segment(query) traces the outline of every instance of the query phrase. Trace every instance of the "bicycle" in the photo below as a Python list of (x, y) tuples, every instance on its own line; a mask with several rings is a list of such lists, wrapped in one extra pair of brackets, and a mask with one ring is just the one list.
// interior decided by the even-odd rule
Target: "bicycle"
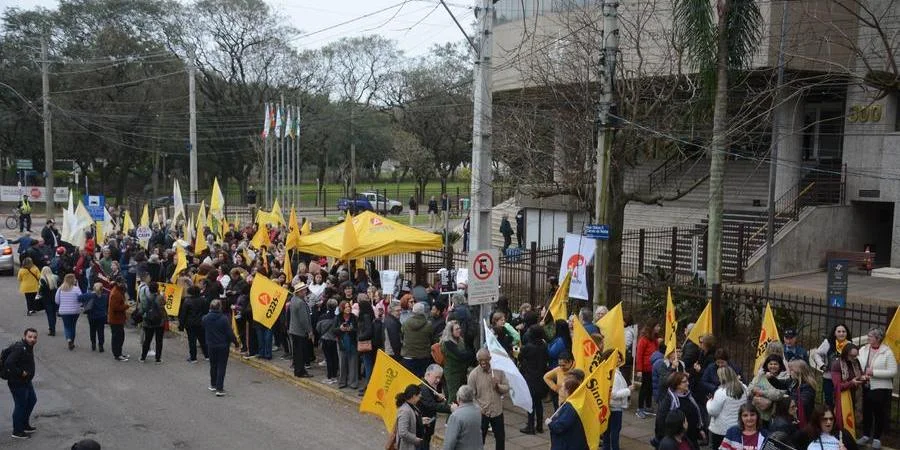
[(11, 230), (17, 229), (19, 225), (20, 215), (20, 208), (14, 208), (11, 214), (6, 217), (6, 227)]

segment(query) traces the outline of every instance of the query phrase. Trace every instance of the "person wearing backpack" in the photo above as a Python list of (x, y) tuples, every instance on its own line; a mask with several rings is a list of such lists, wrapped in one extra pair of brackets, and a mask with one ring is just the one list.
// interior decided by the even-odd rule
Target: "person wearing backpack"
[(31, 425), (30, 418), (37, 401), (36, 394), (32, 382), (35, 372), (34, 347), (37, 341), (38, 333), (34, 328), (26, 328), (22, 340), (14, 343), (0, 353), (0, 357), (2, 365), (2, 377), (6, 380), (14, 401), (14, 406), (12, 418), (13, 430), (11, 437), (18, 439), (29, 439), (31, 434), (37, 430)]
[(142, 323), (144, 334), (142, 344), (142, 351), (140, 361), (145, 363), (150, 346), (151, 340), (155, 340), (155, 358), (157, 365), (162, 363), (161, 356), (163, 343), (164, 325), (166, 318), (164, 314), (162, 302), (163, 298), (158, 292), (158, 285), (155, 281), (151, 281), (147, 286), (146, 290), (142, 290), (140, 298), (140, 310), (143, 318)]

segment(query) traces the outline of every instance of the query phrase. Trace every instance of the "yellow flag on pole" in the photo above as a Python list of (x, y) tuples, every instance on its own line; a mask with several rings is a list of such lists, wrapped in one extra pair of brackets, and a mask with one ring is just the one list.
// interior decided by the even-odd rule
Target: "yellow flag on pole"
[(781, 341), (779, 335), (770, 304), (767, 303), (764, 312), (764, 314), (756, 352), (756, 356), (754, 368), (755, 371), (759, 371), (765, 358), (767, 346), (769, 342)]
[(149, 227), (150, 223), (149, 214), (148, 204), (144, 203), (146, 204), (143, 207), (142, 214), (140, 219), (139, 224), (142, 227)]
[(176, 251), (176, 266), (171, 279), (172, 283), (176, 282), (178, 277), (181, 273), (187, 269), (187, 261), (185, 253), (184, 248), (180, 246), (177, 246)]
[(307, 219), (306, 219), (303, 224), (300, 230), (301, 234), (303, 236), (307, 235), (311, 233), (311, 222)]
[(273, 219), (277, 220), (277, 224), (282, 225), (285, 223), (283, 215), (278, 199), (275, 199), (270, 213)]
[(183, 295), (183, 286), (177, 283), (159, 283), (159, 292), (164, 296), (165, 302), (165, 310), (168, 316), (178, 316)]
[(547, 310), (552, 316), (553, 320), (567, 320), (568, 316), (567, 309), (567, 305), (569, 297), (569, 289), (572, 276), (572, 272), (570, 269), (557, 289), (547, 309)]
[(572, 338), (572, 351), (575, 361), (575, 367), (582, 370), (586, 374), (591, 372), (591, 367), (599, 363), (600, 348), (594, 340), (589, 334), (580, 320), (573, 321)]
[(850, 390), (842, 390), (840, 396), (842, 418), (840, 418), (842, 423), (841, 429), (849, 432), (854, 439), (856, 438), (856, 429), (855, 412)]
[(884, 343), (888, 345), (893, 352), (895, 359), (900, 363), (900, 307), (898, 307), (885, 333)]
[(202, 252), (208, 249), (208, 245), (205, 234), (204, 229), (200, 227), (200, 222), (197, 223), (196, 238), (194, 248), (194, 253), (196, 256), (200, 256)]
[(289, 231), (286, 239), (285, 246), (285, 250), (297, 249), (299, 245), (299, 240), (301, 235), (299, 230), (297, 221), (296, 212), (293, 206), (290, 211), (288, 227)]
[(256, 249), (260, 249), (264, 246), (269, 247), (271, 246), (271, 241), (270, 241), (267, 227), (263, 224), (258, 224), (258, 228), (256, 232), (250, 242), (252, 246)]
[(341, 259), (345, 259), (352, 251), (358, 247), (358, 240), (354, 223), (354, 220), (348, 210), (345, 217), (341, 253)]
[(286, 250), (284, 260), (283, 267), (283, 271), (285, 275), (285, 279), (290, 285), (294, 277), (292, 270), (290, 250)]
[(242, 341), (242, 335), (237, 324), (236, 319), (234, 314), (231, 315), (231, 320), (232, 332), (234, 333), (238, 340), (240, 345), (243, 346)]
[(664, 342), (666, 346), (666, 357), (677, 349), (677, 323), (676, 312), (671, 291), (671, 287), (667, 287), (667, 297), (665, 321), (665, 327)]
[(128, 234), (131, 230), (135, 229), (135, 226), (129, 212), (126, 209), (123, 221), (122, 230), (124, 234)]
[(197, 229), (202, 231), (207, 225), (207, 213), (205, 204), (205, 200), (202, 200), (198, 211), (196, 223), (198, 228)]
[(622, 366), (625, 362), (626, 349), (624, 317), (622, 310), (621, 302), (611, 309), (599, 320), (595, 322), (604, 337), (604, 349), (614, 348), (617, 352), (619, 357), (618, 364)]
[(591, 450), (599, 447), (601, 437), (608, 427), (611, 412), (609, 404), (617, 362), (617, 355), (611, 354), (606, 360), (602, 361), (599, 365), (566, 400), (573, 408), (581, 421), (584, 431), (587, 445)]
[(389, 433), (393, 431), (397, 418), (397, 408), (395, 400), (397, 394), (404, 391), (410, 385), (420, 385), (422, 381), (398, 362), (379, 349), (377, 353), (372, 375), (360, 404), (359, 411), (373, 414), (380, 417)]
[(217, 176), (213, 182), (210, 206), (209, 207), (209, 211), (210, 215), (219, 219), (223, 216), (224, 211), (223, 211), (225, 200), (224, 202), (224, 197), (218, 183)]
[(688, 340), (692, 341), (699, 346), (701, 337), (713, 333), (711, 306), (711, 300), (709, 300), (694, 325), (687, 337)]
[(288, 291), (274, 282), (259, 273), (254, 276), (251, 285), (250, 299), (253, 318), (254, 320), (270, 330), (280, 315), (289, 295)]

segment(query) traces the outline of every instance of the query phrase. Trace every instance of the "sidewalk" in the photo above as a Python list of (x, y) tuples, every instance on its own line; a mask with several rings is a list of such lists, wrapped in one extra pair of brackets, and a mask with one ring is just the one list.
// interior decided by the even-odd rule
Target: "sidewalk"
[[(280, 359), (281, 351), (275, 352), (275, 357), (270, 361), (255, 359), (243, 359), (236, 351), (232, 351), (232, 357), (244, 363), (263, 370), (273, 376), (290, 382), (299, 387), (314, 391), (326, 397), (356, 405), (362, 402), (355, 389), (338, 389), (333, 385), (324, 384), (325, 374), (325, 367), (314, 363), (310, 371), (314, 378), (295, 378), (289, 361)], [(526, 420), (525, 412), (512, 406), (511, 402), (507, 399), (505, 408), (506, 448), (512, 450), (548, 449), (551, 441), (545, 426), (545, 433), (533, 435), (522, 434), (519, 429), (524, 427)], [(654, 430), (654, 418), (642, 419), (635, 416), (633, 408), (625, 411), (621, 436), (621, 448), (627, 450), (647, 449)], [(447, 416), (440, 415), (438, 425), (431, 448), (439, 448), (442, 441)], [(493, 436), (489, 432), (485, 448), (494, 449)], [(546, 418), (552, 415), (552, 404), (544, 402)], [(386, 432), (382, 438), (386, 439)]]

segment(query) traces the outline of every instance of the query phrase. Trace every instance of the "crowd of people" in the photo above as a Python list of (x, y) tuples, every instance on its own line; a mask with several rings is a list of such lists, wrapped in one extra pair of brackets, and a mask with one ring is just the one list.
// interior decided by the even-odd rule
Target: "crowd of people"
[[(110, 328), (111, 358), (120, 363), (132, 358), (122, 352), (126, 323), (142, 328), (140, 361), (163, 362), (163, 333), (174, 324), (187, 335), (186, 362), (196, 364), (201, 356), (210, 363), (209, 390), (222, 397), (229, 345), (237, 345), (245, 358), (290, 360), (294, 376), (307, 379), (314, 364), (325, 365), (324, 383), (364, 394), (375, 364), (376, 352), (382, 350), (424, 381), (408, 387), (396, 400), (399, 411), (392, 443), (398, 449), (429, 449), (439, 414), (449, 414), (443, 448), (456, 449), (481, 448), (490, 429), (499, 450), (505, 447), (503, 400), (510, 388), (503, 372), (491, 367), (491, 354), (479, 345), (480, 315), (468, 306), (464, 283), (451, 287), (423, 281), (384, 286), (373, 263), (359, 266), (287, 248), (289, 229), (284, 223), (251, 223), (208, 228), (194, 238), (182, 226), (153, 225), (151, 238), (142, 242), (132, 233), (114, 232), (98, 243), (90, 232), (82, 249), (62, 242), (52, 220), (48, 220), (38, 239), (27, 235), (17, 240), (21, 266), (18, 279), (27, 316), (44, 310), (50, 337), (56, 334), (57, 318), (61, 318), (67, 349), (80, 349), (74, 329), (81, 314), (89, 321), (91, 351), (105, 352), (107, 324)], [(624, 412), (637, 391), (637, 417), (656, 420), (654, 446), (663, 450), (709, 447), (724, 450), (760, 450), (765, 439), (771, 437), (801, 450), (853, 449), (865, 444), (877, 450), (890, 413), (890, 396), (897, 364), (880, 328), (869, 331), (865, 345), (855, 346), (846, 325), (836, 325), (822, 345), (808, 352), (799, 345), (796, 330), (785, 330), (783, 342), (769, 343), (765, 363), (746, 385), (725, 349), (717, 348), (714, 335), (702, 336), (698, 345), (687, 338), (679, 349), (665, 349), (656, 318), (638, 325), (625, 313), (626, 355), (614, 375), (608, 428), (602, 439), (603, 449), (618, 450)], [(489, 326), (526, 381), (534, 404), (522, 434), (549, 433), (553, 449), (588, 448), (583, 427), (568, 398), (587, 376), (575, 364), (571, 327), (578, 320), (608, 357), (597, 322), (607, 309), (582, 306), (572, 317), (553, 320), (543, 309), (524, 304), (514, 313), (503, 296), (491, 311)], [(256, 321), (249, 296), (255, 278), (263, 276), (292, 293), (271, 329)], [(161, 284), (175, 282), (185, 292), (177, 315), (167, 315)], [(849, 438), (832, 419), (853, 413), (859, 419), (859, 441)], [(855, 411), (842, 411), (840, 396), (850, 392)], [(187, 265), (176, 273), (179, 246), (188, 256)], [(14, 434), (27, 437), (28, 421), (18, 420)], [(823, 404), (816, 402), (820, 377), (814, 371), (822, 372)], [(257, 248), (251, 241), (262, 232), (267, 243)], [(554, 411), (545, 417), (544, 400), (549, 398)], [(206, 251), (194, 252), (200, 239), (206, 241)], [(31, 395), (13, 394), (28, 403)]]

